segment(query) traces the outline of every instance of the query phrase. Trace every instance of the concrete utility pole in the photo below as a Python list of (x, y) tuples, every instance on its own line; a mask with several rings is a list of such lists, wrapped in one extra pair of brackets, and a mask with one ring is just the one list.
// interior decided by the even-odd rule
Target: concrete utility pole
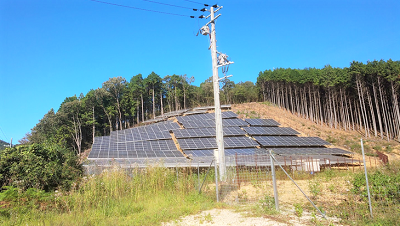
[[(204, 35), (210, 35), (210, 47), (212, 59), (213, 73), (213, 85), (214, 93), (215, 111), (216, 133), (216, 139), (218, 147), (218, 154), (219, 174), (220, 180), (224, 180), (226, 177), (226, 166), (225, 162), (224, 141), (223, 136), (222, 117), (220, 103), (220, 97), (219, 81), (221, 80), (218, 75), (218, 68), (233, 63), (227, 60), (227, 56), (224, 54), (217, 53), (215, 25), (215, 20), (222, 14), (218, 14), (215, 18), (214, 13), (220, 10), (223, 7), (215, 5), (210, 8), (210, 15), (205, 18), (210, 17), (210, 21), (206, 25), (201, 28), (201, 33)], [(209, 26), (207, 25), (211, 24), (211, 32)], [(220, 54), (220, 59), (218, 58), (218, 54)], [(214, 7), (217, 8), (214, 12)], [(223, 77), (226, 78), (227, 76)]]

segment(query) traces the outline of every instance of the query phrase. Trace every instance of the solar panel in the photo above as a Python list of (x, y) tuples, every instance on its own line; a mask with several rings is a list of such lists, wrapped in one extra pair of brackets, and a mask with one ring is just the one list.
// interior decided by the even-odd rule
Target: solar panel
[(237, 118), (237, 114), (233, 113), (235, 112), (230, 111), (226, 111), (221, 113), (222, 114), (222, 118), (224, 119), (231, 118)]
[[(194, 128), (190, 129), (172, 130), (176, 138), (187, 138), (206, 137), (215, 137), (216, 135), (216, 129), (214, 128)], [(246, 134), (243, 130), (238, 127), (225, 127), (224, 129), (223, 127), (223, 132), (224, 136), (242, 136)]]
[(215, 127), (215, 125), (214, 121), (210, 120), (198, 120), (196, 121), (180, 121), (182, 124), (186, 129), (193, 128), (202, 128), (211, 127)]
[(329, 145), (331, 144), (327, 142), (318, 137), (307, 137), (285, 136), (254, 136), (254, 137), (262, 146), (267, 147), (303, 147), (320, 146)]
[(248, 123), (240, 119), (236, 118), (232, 119), (224, 119), (223, 118), (222, 123), (224, 127), (235, 126), (248, 126)]
[(295, 135), (299, 134), (298, 132), (289, 127), (244, 127), (243, 129), (250, 135), (275, 135), (280, 136), (287, 135), (287, 136), (291, 135)]
[[(207, 149), (213, 149), (218, 148), (217, 146), (216, 139), (214, 138), (191, 138), (189, 139), (178, 139), (178, 142), (182, 150), (186, 150)], [(227, 148), (245, 148), (254, 147), (258, 146), (257, 142), (248, 137), (242, 136), (244, 137), (224, 137), (224, 147)]]
[(347, 155), (352, 154), (351, 152), (347, 151), (337, 148), (272, 148), (273, 152), (279, 155)]
[(183, 150), (198, 149), (208, 149), (217, 148), (216, 138), (191, 138), (189, 139), (177, 139), (181, 149)]
[[(227, 156), (236, 155), (252, 155), (259, 149), (253, 148), (245, 148), (241, 149), (225, 149), (225, 155)], [(186, 154), (191, 157), (199, 157), (210, 156), (214, 156), (214, 149), (206, 149), (204, 150), (189, 150), (185, 151)]]
[(224, 137), (224, 144), (225, 148), (243, 148), (254, 147), (258, 146), (258, 143), (249, 137), (244, 136), (242, 137)]
[(280, 125), (279, 123), (272, 119), (245, 119), (245, 121), (249, 124), (251, 125), (249, 126), (276, 126)]

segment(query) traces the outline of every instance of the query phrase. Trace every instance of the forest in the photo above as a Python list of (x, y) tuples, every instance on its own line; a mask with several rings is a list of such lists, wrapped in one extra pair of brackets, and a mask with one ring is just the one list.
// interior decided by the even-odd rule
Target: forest
[[(355, 61), (351, 62), (349, 67), (337, 68), (327, 65), (321, 69), (313, 68), (296, 69), (282, 68), (260, 72), (256, 84), (250, 81), (235, 83), (227, 78), (221, 81), (220, 86), (221, 104), (233, 104), (258, 101), (268, 101), (299, 116), (321, 125), (325, 124), (333, 128), (358, 131), (366, 137), (379, 137), (383, 139), (400, 141), (400, 111), (399, 107), (400, 67), (400, 61), (385, 60), (375, 61), (364, 63)], [(196, 78), (185, 75), (167, 75), (163, 77), (153, 72), (146, 77), (141, 74), (133, 76), (129, 81), (121, 77), (113, 77), (103, 83), (101, 88), (91, 90), (85, 95), (74, 96), (65, 98), (57, 111), (51, 109), (25, 137), (18, 142), (22, 144), (33, 143), (42, 143), (57, 144), (81, 154), (83, 150), (90, 148), (95, 136), (103, 136), (110, 135), (111, 131), (129, 128), (168, 112), (195, 107), (213, 105), (213, 95), (212, 76), (197, 86), (192, 84)]]
[[(105, 136), (116, 130), (126, 129), (142, 123), (164, 113), (201, 106), (209, 106), (214, 104), (212, 76), (197, 86), (192, 85), (195, 79), (186, 75), (168, 75), (163, 77), (153, 72), (144, 78), (142, 73), (132, 77), (129, 81), (121, 77), (113, 77), (103, 83), (101, 88), (90, 90), (86, 95), (82, 94), (78, 96), (67, 97), (60, 105), (59, 110), (50, 109), (31, 131), (24, 136), (18, 143), (23, 144), (42, 143), (55, 144), (73, 150), (78, 155), (91, 146), (95, 136)], [(225, 78), (221, 83), (221, 104), (251, 102), (258, 100), (258, 91), (254, 83), (249, 81), (236, 83)]]
[(355, 61), (351, 62), (349, 68), (335, 68), (328, 65), (321, 69), (311, 68), (299, 69), (281, 68), (260, 72), (257, 80), (257, 84), (262, 100), (271, 102), (299, 116), (310, 120), (318, 124), (324, 124), (336, 128), (359, 131), (366, 137), (379, 137), (383, 139), (400, 141), (400, 112), (399, 108), (400, 66), (400, 61), (385, 60), (375, 61), (364, 63)]

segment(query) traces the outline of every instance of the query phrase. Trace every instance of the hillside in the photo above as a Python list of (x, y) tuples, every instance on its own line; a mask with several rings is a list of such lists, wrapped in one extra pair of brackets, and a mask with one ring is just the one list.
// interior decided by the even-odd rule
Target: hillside
[(301, 133), (300, 136), (317, 136), (331, 143), (336, 147), (344, 149), (356, 153), (355, 158), (361, 158), (360, 138), (364, 139), (364, 149), (367, 155), (372, 156), (376, 155), (375, 150), (381, 151), (389, 156), (389, 160), (400, 159), (400, 145), (398, 142), (394, 141), (387, 142), (386, 140), (382, 140), (378, 138), (367, 138), (357, 131), (349, 130), (345, 131), (340, 129), (331, 128), (327, 125), (318, 125), (307, 119), (302, 118), (272, 104), (251, 102), (253, 103), (236, 104), (232, 106), (232, 111), (238, 114), (240, 118), (271, 118), (279, 122), (282, 127), (290, 127)]
[(0, 140), (0, 150), (2, 150), (9, 146), (10, 144), (2, 140)]

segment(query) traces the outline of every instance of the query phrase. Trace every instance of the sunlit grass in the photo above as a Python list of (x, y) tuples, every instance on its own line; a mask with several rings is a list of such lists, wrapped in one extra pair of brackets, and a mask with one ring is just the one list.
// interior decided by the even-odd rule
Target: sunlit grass
[(215, 193), (205, 191), (199, 194), (196, 188), (197, 182), (197, 176), (189, 171), (180, 170), (177, 177), (176, 170), (163, 167), (148, 167), (144, 169), (135, 169), (127, 173), (121, 169), (115, 168), (96, 176), (90, 176), (82, 180), (80, 187), (62, 195), (53, 194), (53, 199), (44, 205), (48, 207), (43, 210), (39, 208), (9, 208), (6, 212), (4, 208), (0, 218), (0, 225), (107, 225), (158, 225), (162, 222), (166, 222), (187, 215), (215, 207)]

